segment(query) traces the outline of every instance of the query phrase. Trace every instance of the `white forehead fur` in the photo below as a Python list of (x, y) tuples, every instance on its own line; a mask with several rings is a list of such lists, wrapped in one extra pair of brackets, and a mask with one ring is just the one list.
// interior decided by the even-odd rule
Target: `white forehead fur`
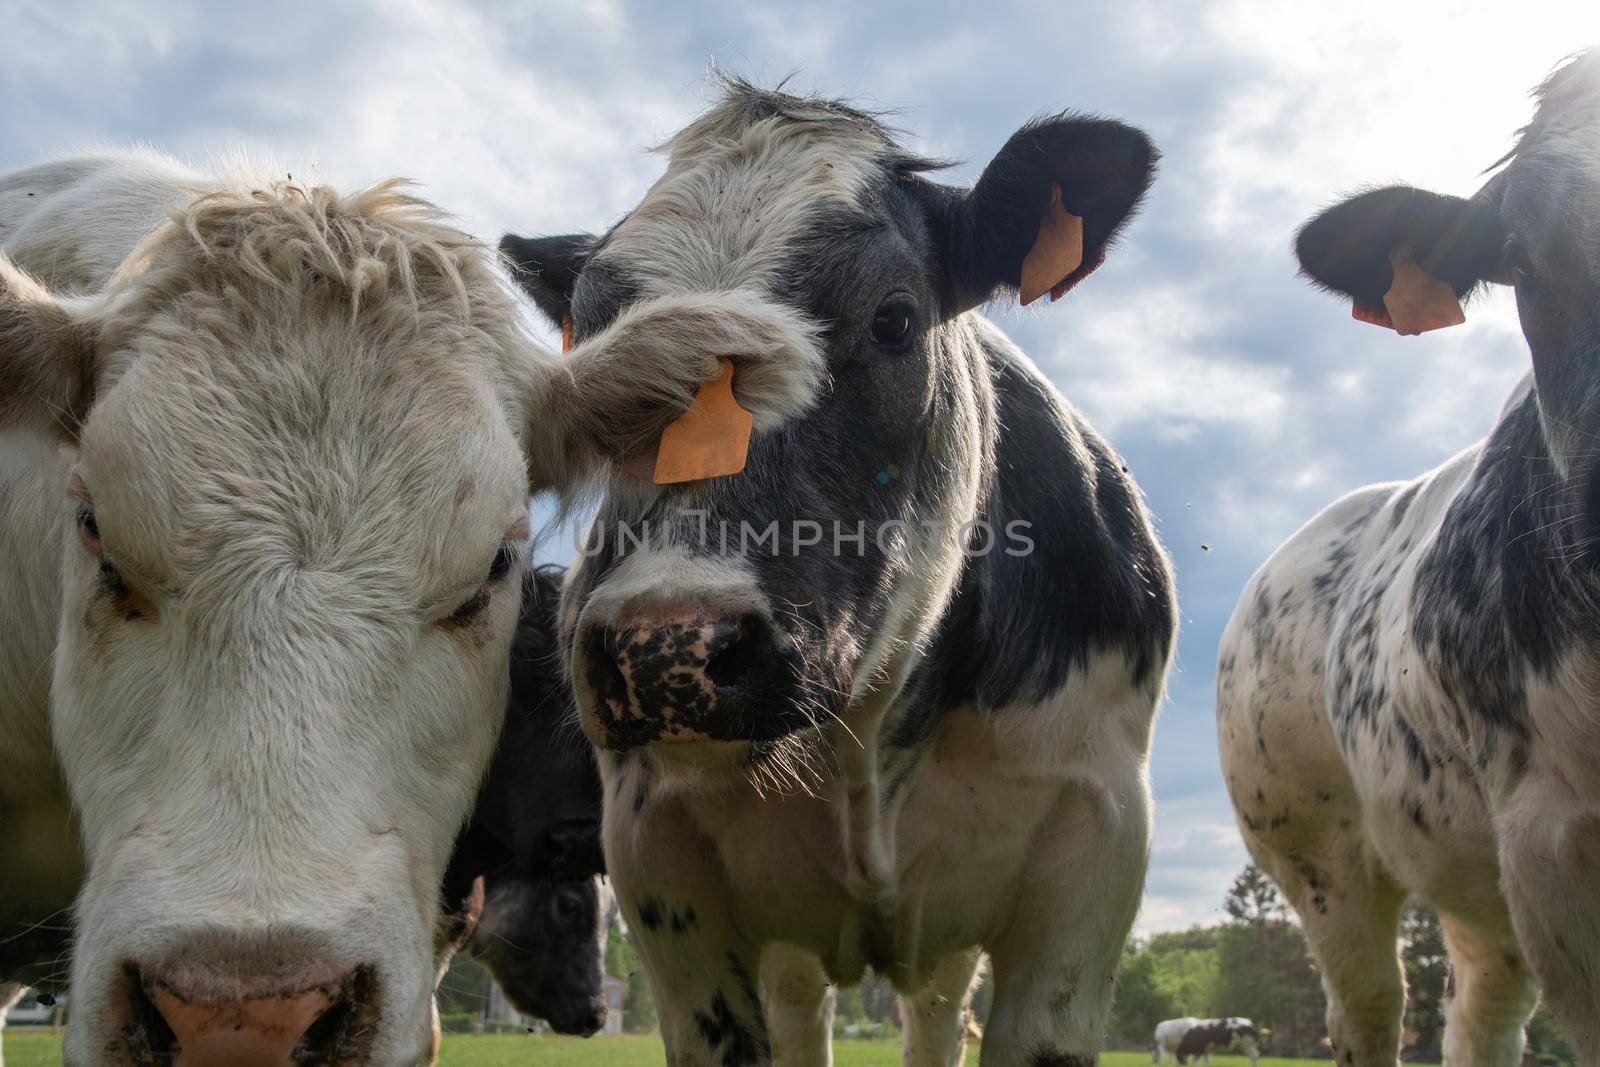
[(747, 288), (772, 292), (780, 270), (809, 221), (823, 208), (854, 208), (871, 182), (883, 176), (885, 159), (902, 154), (881, 126), (863, 114), (830, 102), (785, 96), (777, 113), (760, 103), (779, 96), (736, 85), (709, 111), (664, 144), (668, 167), (631, 215), (610, 235), (596, 260), (621, 266), (630, 278), (654, 294)]
[[(462, 534), (454, 512), (495, 485), (479, 535), (490, 544), (525, 486), (517, 441), (525, 373), (521, 318), (486, 249), (446, 223), (438, 211), (391, 180), (347, 195), (331, 187), (282, 180), (224, 187), (192, 197), (116, 270), (91, 315), (101, 354), (95, 371), (97, 400), (82, 435), (85, 472), (99, 504), (138, 494), (103, 513), (113, 524), (119, 514), (141, 523), (122, 543), (166, 546), (163, 577), (184, 582), (217, 558), (241, 499), (258, 500), (248, 539), (259, 563), (265, 537), (277, 543), (266, 553), (285, 565), (392, 566), (396, 573), (433, 574), (459, 553), (449, 542)], [(407, 547), (423, 558), (380, 559), (397, 523), (422, 536)], [(437, 448), (417, 448), (423, 436), (436, 438)]]

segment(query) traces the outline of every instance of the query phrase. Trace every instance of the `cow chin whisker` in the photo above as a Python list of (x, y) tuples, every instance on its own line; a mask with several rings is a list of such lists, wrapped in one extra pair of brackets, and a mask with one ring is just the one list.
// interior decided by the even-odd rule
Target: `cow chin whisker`
[(780, 739), (752, 744), (746, 767), (746, 778), (753, 789), (763, 798), (770, 792), (779, 796), (804, 795), (820, 799), (819, 791), (834, 774), (838, 760), (833, 741), (827, 728), (829, 720), (839, 725), (859, 747), (860, 740), (838, 714), (814, 696), (792, 700), (793, 707), (805, 716), (808, 724)]

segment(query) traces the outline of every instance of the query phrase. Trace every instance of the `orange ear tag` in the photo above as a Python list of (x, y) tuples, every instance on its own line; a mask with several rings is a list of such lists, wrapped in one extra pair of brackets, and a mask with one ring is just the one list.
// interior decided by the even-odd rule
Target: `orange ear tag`
[(1024, 259), (1021, 268), (1020, 305), (1027, 306), (1044, 294), (1058, 289), (1063, 281), (1081, 266), (1084, 256), (1083, 219), (1066, 211), (1062, 203), (1060, 185), (1053, 183), (1051, 200), (1041, 221), (1039, 231), (1034, 244)]
[(721, 358), (722, 372), (718, 378), (701, 385), (695, 404), (662, 431), (652, 481), (658, 485), (673, 484), (737, 474), (745, 468), (754, 415), (739, 405), (733, 394), (733, 368), (730, 360)]
[(1463, 324), (1465, 316), (1452, 288), (1446, 283), (1428, 275), (1409, 256), (1392, 258), (1393, 282), (1383, 299), (1394, 329), (1402, 336), (1414, 336), (1428, 331)]
[(564, 314), (561, 321), (561, 337), (563, 353), (570, 352), (574, 345), (572, 319), (570, 314)]
[(1356, 301), (1352, 303), (1352, 317), (1359, 321), (1391, 329), (1395, 328), (1387, 310), (1382, 307), (1376, 307)]

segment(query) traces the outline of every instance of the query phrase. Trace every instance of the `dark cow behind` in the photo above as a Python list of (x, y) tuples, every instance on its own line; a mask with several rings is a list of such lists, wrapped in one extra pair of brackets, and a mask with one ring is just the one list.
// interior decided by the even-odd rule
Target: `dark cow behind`
[(1261, 1034), (1249, 1019), (1240, 1018), (1198, 1020), (1185, 1034), (1175, 1049), (1175, 1056), (1179, 1064), (1188, 1064), (1214, 1053), (1237, 1052), (1248, 1057), (1254, 1067), (1260, 1056)]
[[(557, 1032), (588, 1035), (603, 1027), (607, 1013), (601, 986), (608, 892), (601, 883), (604, 866), (600, 845), (601, 790), (592, 748), (573, 723), (571, 693), (558, 649), (555, 618), (563, 581), (560, 568), (541, 567), (524, 584), (522, 608), (510, 659), (511, 687), (500, 744), (478, 796), (472, 820), (459, 839), (447, 874), (445, 900), (481, 902), (481, 915), (460, 929), (466, 950), (484, 964), (514, 1006), (524, 1014), (546, 1019)], [(473, 897), (473, 881), (482, 878), (481, 897)]]
[(1516, 1065), (1522, 1058), (1525, 1024), (1541, 991), (1583, 1064), (1600, 1063), (1600, 715), (1600, 229), (1600, 51), (1566, 64), (1541, 87), (1535, 117), (1484, 185), (1468, 199), (1397, 186), (1372, 190), (1332, 206), (1303, 227), (1296, 247), (1304, 271), (1317, 283), (1374, 310), (1408, 260), (1461, 297), (1487, 282), (1512, 286), (1533, 371), (1510, 395), (1488, 437), (1419, 478), (1358, 489), (1325, 510), (1287, 541), (1250, 581), (1223, 639), (1218, 672), (1218, 723), (1224, 771), (1247, 846), (1292, 901), (1323, 970), (1331, 1040), (1340, 1064), (1395, 1064), (1406, 994), (1396, 945), (1398, 918), (1410, 895), (1438, 910), (1454, 976), (1443, 1043), (1445, 1063)]
[(1157, 153), (1142, 132), (1114, 121), (1067, 114), (1031, 122), (1009, 140), (970, 191), (929, 180), (938, 164), (909, 152), (879, 120), (848, 105), (731, 83), (721, 101), (667, 144), (667, 171), (632, 212), (606, 234), (502, 241), (539, 305), (579, 341), (645, 307), (673, 338), (694, 338), (733, 305), (790, 321), (831, 375), (821, 400), (784, 418), (760, 418), (740, 475), (664, 488), (623, 473), (614, 478), (562, 605), (582, 726), (604, 752), (606, 862), (659, 1004), (669, 1063), (734, 1066), (827, 1058), (832, 982), (855, 983), (869, 964), (902, 990), (908, 1063), (953, 1063), (961, 1057), (963, 1007), (982, 950), (992, 958), (996, 993), (983, 1047), (986, 1067), (1064, 1067), (1095, 1062), (1120, 950), (1139, 902), (1149, 843), (1148, 743), (1175, 632), (1170, 569), (1123, 462), (977, 307), (1001, 292), (1014, 294), (1050, 220), (1082, 219), (1082, 262), (1053, 259), (1038, 287), (1061, 295), (1096, 268), (1151, 183)]
[(545, 1019), (556, 1032), (588, 1037), (603, 1028), (608, 1014), (602, 986), (607, 927), (613, 911), (611, 892), (599, 875), (578, 882), (531, 881), (518, 878), (487, 880), (483, 912), (465, 949), (487, 969), (513, 1006), (524, 1015)]

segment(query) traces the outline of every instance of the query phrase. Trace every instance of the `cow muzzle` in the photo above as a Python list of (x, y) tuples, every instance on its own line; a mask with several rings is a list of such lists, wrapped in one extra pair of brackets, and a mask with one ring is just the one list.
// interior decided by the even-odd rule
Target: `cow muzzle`
[(127, 999), (119, 1062), (129, 1064), (160, 1064), (166, 1067), (298, 1067), (305, 1064), (365, 1064), (369, 1039), (377, 1020), (376, 978), (371, 966), (357, 966), (321, 980), (275, 981), (260, 990), (235, 984), (230, 994), (207, 969), (147, 969), (132, 961), (124, 963), (120, 994)]
[(714, 741), (761, 741), (781, 736), (791, 730), (790, 716), (780, 713), (792, 673), (771, 625), (757, 613), (721, 614), (695, 612), (669, 616), (635, 616), (613, 625), (589, 625), (578, 643), (575, 677), (593, 703), (584, 723), (593, 741), (608, 749)]

